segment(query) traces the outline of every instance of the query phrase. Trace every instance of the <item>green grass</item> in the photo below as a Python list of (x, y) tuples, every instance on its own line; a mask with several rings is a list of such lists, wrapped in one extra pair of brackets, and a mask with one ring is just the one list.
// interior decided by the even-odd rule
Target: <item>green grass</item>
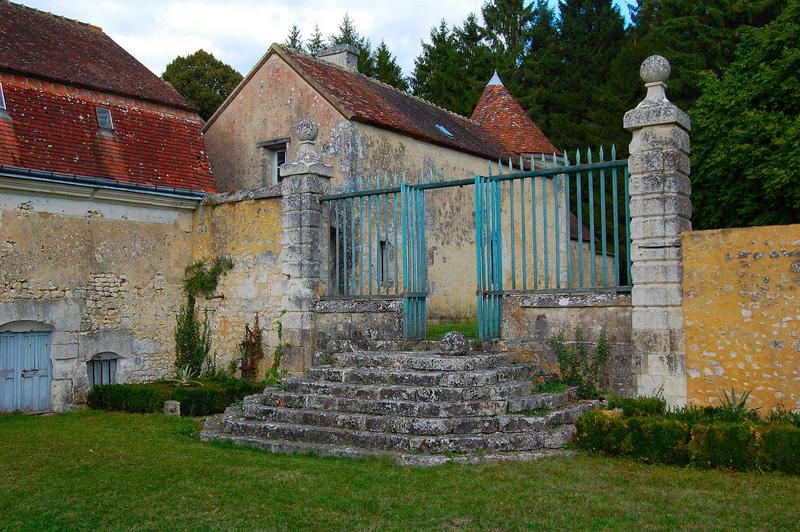
[(402, 468), (390, 462), (275, 455), (227, 445), (200, 443), (192, 419), (105, 412), (85, 411), (71, 414), (40, 417), (0, 416), (0, 529), (205, 529), (209, 528), (274, 529), (373, 529), (508, 528), (725, 529), (746, 528), (779, 529), (800, 527), (800, 478), (774, 474), (732, 473), (645, 465), (634, 462), (583, 455), (526, 463), (490, 464), (479, 466), (448, 466), (429, 469)]
[(439, 340), (448, 332), (452, 331), (461, 332), (467, 339), (474, 340), (478, 340), (478, 329), (477, 320), (465, 320), (465, 321), (441, 323), (433, 323), (427, 325), (427, 331), (426, 340)]

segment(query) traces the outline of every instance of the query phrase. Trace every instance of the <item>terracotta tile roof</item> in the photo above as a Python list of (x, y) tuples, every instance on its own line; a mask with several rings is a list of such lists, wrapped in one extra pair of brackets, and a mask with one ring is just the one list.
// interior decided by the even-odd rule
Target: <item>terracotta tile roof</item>
[(196, 110), (194, 106), (186, 102), (170, 85), (159, 78), (117, 44), (98, 27), (64, 18), (4, 0), (0, 0), (0, 70), (17, 73), (114, 94), (124, 95), (190, 110)]
[(288, 59), (342, 107), (350, 113), (349, 117), (357, 121), (396, 131), (421, 140), (449, 147), (494, 160), (507, 154), (502, 145), (490, 134), (475, 122), (467, 118), (448, 111), (422, 99), (411, 95), (360, 74), (343, 69), (287, 49), (279, 45), (273, 45), (273, 49)]
[[(115, 180), (127, 184), (169, 187), (214, 193), (215, 187), (201, 130), (202, 122), (197, 115), (184, 111), (173, 110), (152, 104), (137, 104), (127, 98), (106, 96), (49, 83), (42, 83), (17, 77), (14, 84), (8, 81), (13, 77), (4, 74), (2, 81), (10, 120), (0, 119), (0, 165)], [(99, 134), (95, 112), (95, 105), (111, 108), (115, 138)]]
[(496, 137), (501, 143), (506, 151), (516, 154), (535, 153), (560, 153), (549, 140), (496, 76), (485, 88), (479, 101), (472, 115), (472, 119)]

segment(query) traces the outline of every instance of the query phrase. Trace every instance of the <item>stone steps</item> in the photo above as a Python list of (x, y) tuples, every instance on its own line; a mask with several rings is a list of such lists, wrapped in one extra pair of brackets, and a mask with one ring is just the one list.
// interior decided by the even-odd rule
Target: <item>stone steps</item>
[(575, 452), (562, 449), (542, 449), (531, 451), (481, 453), (477, 455), (463, 454), (446, 454), (396, 453), (359, 447), (314, 443), (231, 435), (221, 431), (222, 416), (216, 416), (206, 420), (206, 426), (201, 435), (202, 441), (216, 441), (227, 442), (259, 449), (274, 453), (289, 454), (314, 454), (320, 456), (328, 456), (348, 458), (390, 458), (400, 465), (413, 466), (436, 466), (449, 463), (471, 464), (500, 461), (526, 461), (550, 457), (571, 455)]
[(428, 435), (416, 435), (348, 429), (314, 425), (247, 419), (237, 413), (227, 413), (224, 417), (224, 432), (235, 436), (254, 437), (271, 440), (283, 440), (356, 447), (406, 453), (421, 453), (426, 454), (454, 452), (499, 451), (527, 451), (545, 448), (560, 448), (570, 441), (575, 430), (573, 425), (563, 425), (552, 428), (538, 428), (533, 431)]
[(336, 367), (355, 367), (386, 368), (405, 370), (430, 371), (470, 371), (490, 369), (515, 364), (508, 355), (500, 353), (483, 354), (477, 353), (465, 356), (452, 356), (433, 351), (420, 353), (411, 351), (395, 352), (358, 351), (347, 353), (337, 353), (328, 355), (325, 365)]
[(418, 386), (433, 387), (465, 387), (488, 386), (513, 380), (529, 378), (537, 374), (538, 368), (531, 364), (520, 364), (483, 370), (461, 371), (430, 371), (394, 369), (381, 367), (335, 367), (328, 365), (314, 367), (307, 370), (304, 376), (310, 380), (337, 382), (368, 385), (373, 384)]
[(530, 395), (532, 386), (531, 380), (512, 380), (490, 386), (476, 387), (444, 387), (393, 385), (369, 385), (323, 381), (310, 380), (303, 377), (293, 377), (284, 381), (286, 390), (295, 393), (362, 399), (408, 401), (449, 402), (484, 400), (504, 400), (512, 398), (522, 398)]
[(456, 434), (488, 434), (498, 432), (520, 432), (532, 430), (540, 430), (560, 424), (573, 424), (587, 409), (585, 403), (576, 403), (560, 409), (536, 415), (512, 415), (445, 417), (428, 418), (424, 417), (394, 416), (357, 413), (348, 413), (332, 410), (303, 409), (251, 404), (244, 407), (244, 419), (340, 428), (359, 431), (386, 432), (396, 434), (433, 435)]
[(570, 442), (574, 434), (574, 422), (587, 410), (596, 407), (596, 401), (574, 401), (574, 388), (561, 393), (533, 394), (531, 378), (542, 374), (536, 365), (516, 363), (506, 352), (467, 352), (464, 339), (458, 354), (435, 349), (424, 351), (354, 351), (316, 356), (316, 360), (325, 363), (306, 370), (304, 375), (286, 379), (281, 387), (265, 389), (262, 394), (246, 397), (241, 407), (230, 407), (223, 416), (208, 419), (201, 436), (204, 440), (224, 440), (277, 452), (291, 452), (350, 457), (389, 456), (403, 465), (434, 465), (450, 461), (465, 463), (490, 460), (529, 459), (550, 455)]

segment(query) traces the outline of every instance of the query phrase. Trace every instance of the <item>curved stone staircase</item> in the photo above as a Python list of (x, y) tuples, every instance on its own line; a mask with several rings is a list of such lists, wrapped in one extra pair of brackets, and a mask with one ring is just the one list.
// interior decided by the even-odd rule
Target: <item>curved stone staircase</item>
[(532, 394), (532, 378), (540, 373), (537, 365), (516, 363), (505, 353), (472, 352), (463, 356), (430, 351), (360, 351), (326, 355), (325, 364), (308, 369), (303, 376), (287, 378), (280, 388), (267, 388), (263, 394), (246, 397), (242, 406), (229, 407), (223, 415), (207, 419), (201, 439), (228, 441), (276, 452), (358, 457), (371, 456), (390, 456), (399, 463), (411, 465), (435, 465), (450, 461), (467, 463), (495, 460), (522, 460), (563, 453), (562, 449), (574, 436), (574, 423), (582, 413), (598, 405), (595, 401), (574, 401), (574, 389), (562, 393)]

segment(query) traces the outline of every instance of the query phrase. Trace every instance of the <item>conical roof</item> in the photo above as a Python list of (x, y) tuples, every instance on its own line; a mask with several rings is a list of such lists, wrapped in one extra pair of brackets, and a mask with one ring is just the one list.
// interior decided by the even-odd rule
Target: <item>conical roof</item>
[(551, 154), (559, 152), (506, 88), (495, 71), (493, 76), (485, 88), (479, 101), (472, 115), (472, 119), (498, 139), (507, 152), (516, 154), (541, 153)]

